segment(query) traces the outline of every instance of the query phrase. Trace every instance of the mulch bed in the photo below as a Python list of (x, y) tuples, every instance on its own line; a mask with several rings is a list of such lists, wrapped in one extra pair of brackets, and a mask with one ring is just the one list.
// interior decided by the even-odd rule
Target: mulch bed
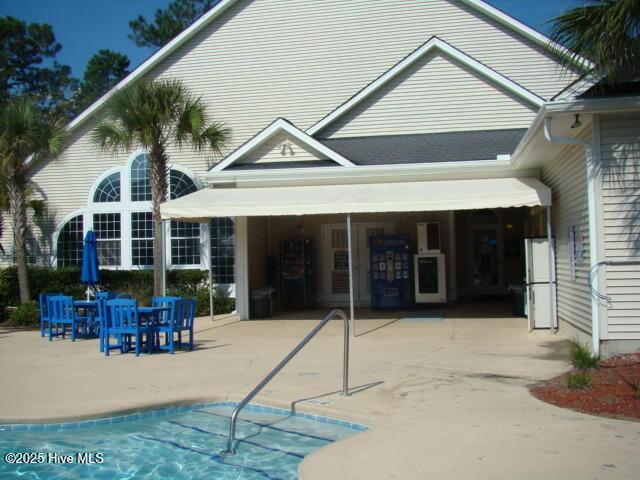
[(589, 388), (572, 390), (567, 388), (566, 381), (569, 372), (531, 387), (530, 391), (538, 399), (557, 406), (571, 409), (581, 412), (636, 420), (640, 420), (640, 353), (614, 357), (600, 362), (599, 369), (589, 371), (591, 382)]

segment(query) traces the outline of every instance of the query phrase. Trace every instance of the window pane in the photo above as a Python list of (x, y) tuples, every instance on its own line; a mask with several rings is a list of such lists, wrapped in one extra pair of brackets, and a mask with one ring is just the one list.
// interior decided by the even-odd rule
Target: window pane
[(93, 201), (98, 203), (113, 202), (119, 202), (121, 199), (121, 189), (120, 174), (119, 172), (115, 172), (102, 180), (97, 188), (95, 192)]
[(146, 154), (141, 154), (134, 159), (131, 166), (131, 201), (151, 201), (150, 172)]
[(172, 265), (200, 265), (200, 225), (196, 223), (192, 223), (176, 221), (171, 221), (171, 261)]
[(234, 224), (231, 218), (226, 217), (212, 219), (211, 228), (211, 257), (212, 273), (214, 278), (214, 282), (220, 284), (230, 284), (235, 283), (234, 267), (235, 261), (235, 247)]
[(153, 219), (152, 212), (132, 212), (131, 216), (132, 248), (132, 264), (139, 266), (148, 266), (154, 264), (153, 251), (154, 224)]
[(57, 241), (57, 267), (72, 266), (81, 266), (83, 243), (83, 216), (79, 215), (70, 219), (62, 228), (59, 233)]
[(183, 173), (177, 170), (172, 169), (170, 172), (170, 199), (174, 199), (179, 198), (193, 192), (197, 191), (197, 188), (194, 182), (190, 177)]
[(119, 266), (121, 263), (121, 220), (120, 213), (102, 213), (93, 215), (93, 226), (97, 241), (98, 256), (100, 265), (113, 266)]

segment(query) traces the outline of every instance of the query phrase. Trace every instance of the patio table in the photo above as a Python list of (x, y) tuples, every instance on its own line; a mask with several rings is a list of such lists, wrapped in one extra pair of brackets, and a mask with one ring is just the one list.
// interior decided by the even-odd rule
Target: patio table
[[(98, 308), (98, 302), (95, 300), (77, 300), (73, 299), (73, 306), (75, 310), (83, 310), (85, 315), (87, 319), (86, 330), (83, 334), (85, 336), (89, 336), (89, 323), (93, 323), (93, 318), (95, 313)], [(95, 325), (91, 325), (92, 329), (94, 329), (94, 335), (95, 333)]]
[(167, 312), (171, 309), (168, 307), (138, 307), (138, 316), (148, 322), (151, 322), (151, 325), (154, 330), (151, 341), (152, 341), (152, 350), (156, 350), (156, 329), (160, 322), (160, 317), (163, 312)]

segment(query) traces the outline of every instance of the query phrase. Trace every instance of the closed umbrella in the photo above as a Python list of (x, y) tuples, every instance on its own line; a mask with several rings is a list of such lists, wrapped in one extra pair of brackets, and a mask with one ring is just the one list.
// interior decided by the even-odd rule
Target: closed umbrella
[(99, 282), (99, 267), (97, 251), (97, 244), (95, 235), (93, 231), (89, 230), (84, 238), (82, 264), (81, 275), (81, 282), (87, 285), (87, 300), (89, 300), (90, 286), (95, 285)]

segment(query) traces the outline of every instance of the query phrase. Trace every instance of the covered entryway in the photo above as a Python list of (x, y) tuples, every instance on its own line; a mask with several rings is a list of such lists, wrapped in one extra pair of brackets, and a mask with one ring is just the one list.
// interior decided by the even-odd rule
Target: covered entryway
[[(249, 290), (260, 285), (251, 282), (252, 275), (267, 278), (270, 274), (266, 257), (275, 255), (282, 246), (280, 242), (295, 234), (302, 238), (315, 237), (314, 245), (297, 264), (288, 263), (288, 267), (301, 269), (304, 296), (311, 295), (309, 306), (316, 304), (341, 304), (350, 306), (352, 320), (355, 306), (365, 304), (370, 298), (367, 241), (374, 233), (415, 233), (416, 223), (428, 221), (434, 214), (447, 219), (442, 242), (451, 253), (460, 251), (455, 242), (469, 242), (466, 265), (470, 265), (467, 292), (485, 294), (504, 289), (504, 261), (506, 248), (502, 236), (502, 225), (493, 214), (496, 210), (539, 206), (550, 207), (551, 191), (536, 178), (518, 178), (468, 179), (406, 182), (203, 189), (179, 200), (169, 201), (162, 206), (163, 218), (198, 221), (213, 216), (236, 216), (236, 257), (237, 307), (240, 318), (249, 318)], [(460, 270), (455, 264), (457, 255), (451, 255), (448, 261), (449, 279), (456, 278)], [(467, 221), (467, 230), (458, 228), (459, 221)], [(408, 246), (410, 258), (416, 253), (415, 246)], [(396, 268), (406, 268), (405, 262), (396, 262)], [(286, 230), (288, 234), (280, 237), (277, 232)], [(271, 264), (279, 265), (277, 257)], [(461, 240), (455, 237), (460, 230)], [(288, 243), (287, 248), (298, 248)], [(454, 292), (458, 284), (452, 283)]]

